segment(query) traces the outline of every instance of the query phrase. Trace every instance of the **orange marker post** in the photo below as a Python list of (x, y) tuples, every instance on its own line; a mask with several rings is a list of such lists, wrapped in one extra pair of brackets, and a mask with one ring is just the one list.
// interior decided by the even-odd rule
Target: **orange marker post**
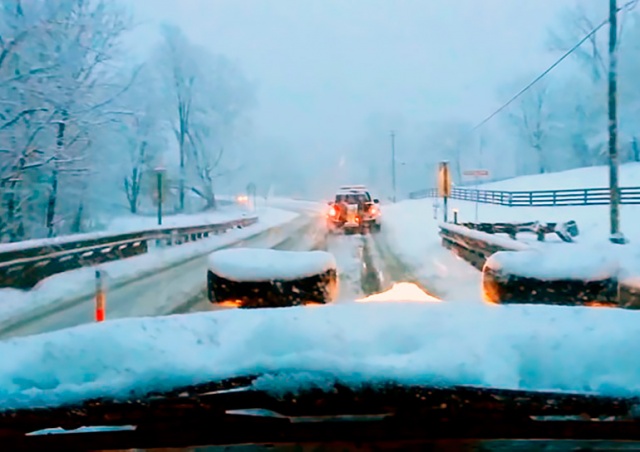
[(101, 322), (105, 320), (105, 309), (106, 299), (104, 290), (104, 286), (102, 273), (100, 270), (96, 270), (95, 274), (96, 276), (96, 283), (95, 306), (95, 318), (96, 322)]

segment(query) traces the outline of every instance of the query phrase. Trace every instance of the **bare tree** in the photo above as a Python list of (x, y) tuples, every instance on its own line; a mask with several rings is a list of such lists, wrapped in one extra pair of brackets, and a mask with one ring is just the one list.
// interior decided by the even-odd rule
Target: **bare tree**
[(540, 82), (534, 86), (521, 97), (514, 107), (510, 110), (509, 115), (510, 119), (525, 141), (535, 151), (536, 165), (536, 172), (540, 173), (544, 173), (549, 171), (545, 147), (547, 143), (551, 126), (551, 120), (549, 111), (547, 107), (548, 95), (548, 87), (546, 83)]
[(230, 148), (226, 144), (234, 139), (234, 133), (240, 119), (252, 101), (252, 93), (240, 71), (225, 58), (212, 54), (188, 41), (182, 32), (174, 27), (164, 27), (164, 43), (157, 49), (156, 58), (158, 66), (163, 69), (159, 72), (168, 93), (167, 103), (171, 106), (170, 121), (175, 137), (179, 154), (180, 175), (179, 188), (179, 208), (182, 212), (185, 208), (185, 191), (188, 178), (190, 188), (205, 199), (207, 207), (215, 208), (214, 179), (230, 170), (221, 168), (223, 157), (227, 155), (220, 150)]
[[(110, 71), (105, 65), (116, 53), (121, 36), (127, 30), (127, 19), (119, 9), (106, 1), (62, 0), (55, 2), (36, 0), (25, 2), (14, 0), (3, 3), (0, 9), (0, 90), (2, 97), (0, 104), (0, 136), (7, 145), (6, 157), (0, 165), (0, 182), (11, 194), (0, 201), (11, 223), (19, 222), (17, 226), (9, 226), (14, 230), (25, 230), (24, 219), (19, 214), (26, 202), (30, 204), (45, 202), (45, 217), (41, 224), (46, 226), (49, 235), (55, 234), (57, 208), (63, 195), (65, 208), (75, 204), (73, 216), (77, 217), (83, 210), (83, 196), (87, 182), (84, 178), (87, 173), (87, 155), (92, 150), (91, 138), (100, 122), (104, 121), (104, 108), (120, 90), (108, 80)], [(77, 189), (77, 196), (70, 197), (66, 195)]]

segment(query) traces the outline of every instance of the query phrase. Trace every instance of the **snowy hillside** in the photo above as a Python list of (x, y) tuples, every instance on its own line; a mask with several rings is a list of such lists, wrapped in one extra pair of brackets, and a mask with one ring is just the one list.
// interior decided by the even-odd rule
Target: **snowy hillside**
[[(552, 173), (529, 175), (484, 184), (480, 184), (478, 188), (492, 190), (524, 191), (539, 190), (574, 189), (608, 187), (609, 183), (608, 166), (594, 166)], [(619, 175), (621, 187), (640, 186), (640, 163), (628, 163), (620, 166)]]

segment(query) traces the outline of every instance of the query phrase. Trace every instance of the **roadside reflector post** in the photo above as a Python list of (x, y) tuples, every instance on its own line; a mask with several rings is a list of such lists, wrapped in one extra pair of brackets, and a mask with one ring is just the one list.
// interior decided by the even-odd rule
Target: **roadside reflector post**
[(444, 223), (448, 222), (448, 197), (450, 196), (451, 188), (451, 181), (448, 161), (443, 161), (439, 163), (438, 182), (439, 195), (443, 197)]
[(106, 300), (104, 288), (104, 281), (103, 274), (101, 270), (95, 270), (96, 283), (95, 306), (95, 318), (96, 322), (101, 322), (105, 320), (105, 306)]

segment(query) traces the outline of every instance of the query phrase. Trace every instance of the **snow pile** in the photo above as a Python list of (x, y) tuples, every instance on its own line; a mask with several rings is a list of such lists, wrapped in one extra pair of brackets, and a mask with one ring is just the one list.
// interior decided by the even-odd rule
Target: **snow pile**
[(332, 254), (324, 251), (285, 251), (269, 249), (259, 249), (242, 248), (222, 250), (212, 253), (209, 258), (209, 269), (216, 275), (231, 281), (258, 281), (291, 280), (317, 275), (336, 268), (336, 262)]
[(515, 252), (508, 251), (495, 253), (487, 259), (486, 267), (497, 272), (524, 277), (550, 281), (555, 280), (569, 280), (596, 281), (610, 278), (614, 278), (618, 275), (624, 250), (621, 246), (611, 244), (610, 247), (575, 246), (565, 247), (549, 247), (543, 250), (534, 250)]
[(98, 397), (135, 397), (144, 393), (238, 376), (262, 374), (258, 387), (273, 391), (291, 390), (338, 381), (348, 385), (382, 382), (434, 385), (477, 385), (515, 389), (554, 390), (640, 396), (640, 355), (629, 352), (631, 344), (640, 343), (640, 312), (624, 310), (541, 306), (497, 306), (450, 303), (355, 303), (307, 308), (233, 310), (155, 318), (118, 320), (0, 342), (0, 407), (5, 409), (63, 404)]

